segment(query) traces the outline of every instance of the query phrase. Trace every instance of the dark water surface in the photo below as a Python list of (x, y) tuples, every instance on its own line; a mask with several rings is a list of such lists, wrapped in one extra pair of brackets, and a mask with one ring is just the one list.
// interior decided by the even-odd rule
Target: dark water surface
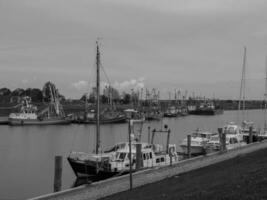
[[(73, 184), (75, 180), (75, 176), (67, 162), (66, 158), (71, 150), (88, 152), (92, 152), (95, 146), (95, 127), (92, 125), (79, 125), (74, 124), (63, 126), (28, 126), (20, 127), (0, 126), (0, 181), (0, 200), (5, 199), (23, 199), (53, 192), (54, 160), (55, 155), (61, 155), (64, 157), (63, 166), (63, 189), (70, 188)], [(178, 118), (164, 118), (162, 123), (157, 121), (151, 122), (146, 122), (143, 126), (143, 132), (142, 137), (143, 141), (147, 141), (147, 127), (155, 128), (159, 129), (164, 124), (168, 124), (172, 132), (171, 137), (171, 143), (175, 143), (178, 147), (184, 137), (197, 128), (204, 130), (215, 132), (218, 128), (231, 121), (241, 121), (242, 117), (237, 115), (238, 111), (225, 111), (223, 115), (209, 116), (189, 116)], [(127, 140), (128, 128), (128, 124), (117, 124), (113, 125), (101, 125), (101, 136), (102, 146), (106, 148), (118, 142)], [(250, 110), (245, 113), (244, 118), (255, 122), (255, 128), (263, 128), (264, 120), (264, 112), (261, 110)], [(156, 142), (165, 144), (166, 140), (165, 136), (158, 136)]]

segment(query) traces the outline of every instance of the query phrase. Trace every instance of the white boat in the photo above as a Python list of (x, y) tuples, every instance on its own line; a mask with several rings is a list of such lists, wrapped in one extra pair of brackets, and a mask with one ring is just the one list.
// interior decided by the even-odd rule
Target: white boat
[[(103, 152), (95, 153), (75, 152), (71, 152), (68, 158), (68, 160), (74, 172), (77, 177), (95, 176), (97, 175), (100, 179), (107, 178), (114, 175), (115, 174), (107, 172), (107, 168), (106, 164), (111, 160), (112, 160), (117, 157), (117, 152), (125, 152), (129, 151), (129, 143), (127, 142), (122, 142), (116, 144), (110, 148)], [(152, 146), (146, 143), (142, 143), (142, 149), (152, 148), (150, 147)], [(132, 142), (132, 150), (135, 151), (136, 147), (136, 143)]]
[[(245, 145), (247, 144), (242, 140), (242, 141), (240, 141), (237, 135), (226, 135), (226, 149), (228, 150), (241, 147)], [(208, 145), (211, 150), (216, 150), (214, 151), (220, 150), (220, 139), (218, 134), (213, 136), (209, 139)]]
[(69, 117), (65, 115), (61, 105), (60, 106), (59, 101), (55, 101), (55, 103), (50, 103), (44, 110), (40, 111), (38, 111), (37, 107), (32, 104), (31, 103), (31, 98), (27, 96), (23, 97), (21, 103), (19, 112), (10, 113), (8, 120), (9, 125), (51, 125), (66, 124), (70, 124), (71, 121)]
[[(167, 151), (163, 151), (163, 147), (160, 145), (154, 145), (150, 144), (146, 148), (142, 148), (141, 155), (142, 159), (141, 160), (142, 169), (152, 168), (153, 167), (166, 166), (172, 164), (170, 163), (175, 163), (179, 162), (179, 157), (176, 152), (176, 146), (174, 145), (169, 145), (168, 149)], [(129, 173), (130, 169), (129, 149), (124, 149), (116, 152), (116, 156), (111, 159), (106, 164), (104, 169), (105, 173), (118, 174)], [(137, 156), (136, 148), (133, 148), (131, 152), (132, 152), (132, 170), (135, 171), (136, 167), (136, 154)]]
[[(205, 150), (207, 144), (210, 139), (215, 133), (208, 132), (202, 131), (198, 129), (196, 131), (191, 134), (191, 154), (195, 154), (195, 155), (199, 154), (203, 154)], [(188, 142), (186, 137), (182, 142), (180, 146), (182, 149), (183, 153), (187, 154), (188, 153), (187, 144)]]
[[(231, 122), (224, 126), (223, 130), (223, 134), (225, 134), (226, 142), (226, 149), (228, 150), (240, 147), (246, 145), (246, 144), (243, 139), (244, 134), (242, 132), (242, 128), (234, 123), (235, 122)], [(219, 134), (213, 135), (210, 139), (208, 143), (208, 147), (212, 150), (220, 150), (220, 138)]]

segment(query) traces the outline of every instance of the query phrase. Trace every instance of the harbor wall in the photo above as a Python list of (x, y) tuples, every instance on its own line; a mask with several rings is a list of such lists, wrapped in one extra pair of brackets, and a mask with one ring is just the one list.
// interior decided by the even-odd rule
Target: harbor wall
[[(260, 142), (249, 144), (245, 146), (222, 153), (220, 152), (213, 153), (205, 156), (201, 156), (182, 161), (178, 163), (171, 166), (163, 167), (155, 169), (150, 169), (133, 174), (133, 187), (136, 187), (155, 182), (165, 179), (165, 178), (174, 176), (210, 165), (224, 161), (238, 156), (242, 156), (246, 154), (262, 149), (267, 148), (267, 141)], [(30, 200), (69, 200), (67, 199), (73, 200), (77, 199), (81, 200), (90, 199), (97, 199), (111, 195), (120, 192), (124, 191), (129, 189), (129, 175), (122, 176), (86, 185), (75, 188), (51, 194), (40, 196)]]

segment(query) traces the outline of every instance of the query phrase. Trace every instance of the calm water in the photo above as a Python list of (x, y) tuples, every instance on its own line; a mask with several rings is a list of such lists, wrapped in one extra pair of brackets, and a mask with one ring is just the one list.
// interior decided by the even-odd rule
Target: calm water
[[(75, 177), (66, 159), (71, 150), (80, 151), (91, 152), (95, 145), (95, 127), (91, 125), (73, 125), (63, 126), (30, 126), (20, 127), (0, 126), (0, 156), (1, 160), (0, 167), (0, 199), (23, 199), (53, 192), (54, 160), (54, 155), (60, 155), (64, 156), (63, 169), (63, 189), (70, 188), (75, 181)], [(215, 132), (218, 127), (222, 127), (225, 123), (238, 120), (237, 111), (225, 111), (223, 115), (209, 116), (189, 116), (181, 118), (170, 119), (164, 118), (163, 122), (149, 122), (144, 124), (142, 137), (143, 141), (147, 141), (147, 127), (155, 128), (159, 128), (164, 124), (168, 124), (172, 132), (171, 137), (171, 143), (175, 143), (177, 147), (185, 136), (197, 128)], [(128, 127), (127, 124), (119, 124), (114, 125), (105, 125), (101, 126), (101, 139), (103, 147), (108, 147), (118, 142), (127, 140)], [(257, 128), (263, 127), (264, 119), (264, 112), (260, 110), (251, 110), (246, 112), (245, 118), (254, 121)], [(166, 143), (166, 137), (158, 136), (156, 142)]]

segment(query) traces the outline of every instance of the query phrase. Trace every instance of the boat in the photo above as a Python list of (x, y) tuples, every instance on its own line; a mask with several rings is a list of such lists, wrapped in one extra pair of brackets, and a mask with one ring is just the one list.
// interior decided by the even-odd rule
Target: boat
[[(139, 139), (135, 139), (132, 135), (129, 138), (129, 142), (124, 142), (116, 144), (111, 148), (109, 150), (103, 151), (100, 148), (100, 117), (99, 112), (100, 108), (99, 97), (99, 79), (100, 81), (99, 72), (100, 54), (99, 50), (98, 41), (96, 44), (97, 48), (96, 59), (97, 76), (96, 83), (97, 87), (96, 88), (96, 107), (96, 145), (94, 153), (76, 152), (71, 152), (67, 159), (74, 172), (77, 177), (89, 177), (95, 180), (100, 180), (105, 179), (111, 177), (115, 175), (120, 175), (128, 172), (131, 167), (129, 164), (130, 160), (129, 158), (133, 155), (131, 162), (133, 163), (133, 167), (135, 166), (134, 161), (134, 156), (136, 156), (136, 151), (137, 145), (141, 146), (141, 152), (144, 157), (143, 161), (143, 166), (148, 167), (164, 165), (168, 164), (173, 161), (174, 162), (178, 162), (178, 158), (175, 145), (167, 145), (168, 149), (168, 154), (165, 150), (165, 153), (161, 151), (162, 149), (157, 145), (150, 144), (148, 143), (140, 142), (141, 134), (139, 134)], [(169, 160), (171, 155), (173, 160)], [(128, 152), (132, 152), (131, 154)]]
[[(246, 146), (246, 142), (244, 142), (244, 135), (242, 132), (242, 128), (233, 122), (231, 122), (229, 123), (223, 127), (223, 134), (225, 134), (226, 142), (226, 149), (228, 150), (244, 146), (245, 144)], [(220, 138), (219, 134), (218, 134), (211, 137), (207, 145), (209, 149), (217, 151), (218, 150), (220, 150)]]
[(164, 113), (164, 117), (177, 117), (179, 113), (175, 106), (172, 106), (168, 107), (167, 111)]
[(145, 118), (145, 120), (151, 121), (152, 120), (161, 120), (163, 117), (163, 113), (160, 108), (159, 96), (159, 92), (156, 92), (156, 89), (152, 89), (152, 90), (151, 94), (147, 89), (146, 92), (146, 99), (144, 103), (144, 105), (141, 109), (141, 111), (143, 114)]
[[(100, 124), (120, 123), (125, 123), (127, 120), (127, 116), (122, 112), (120, 112), (116, 110), (111, 109), (107, 109), (102, 111), (100, 115)], [(76, 117), (73, 121), (74, 123), (87, 124), (96, 124), (96, 112), (93, 108), (92, 110), (85, 112), (83, 116)]]
[(267, 121), (266, 116), (267, 118), (266, 114), (267, 116), (267, 55), (266, 57), (266, 61), (265, 66), (266, 64), (265, 68), (266, 66), (265, 73), (265, 85), (264, 100), (264, 126), (263, 130), (260, 131), (258, 135), (259, 138), (263, 139), (267, 139)]
[(98, 40), (96, 43), (96, 101), (96, 110), (89, 112), (94, 114), (91, 118), (96, 126), (96, 145), (94, 153), (78, 152), (72, 151), (67, 159), (74, 172), (77, 177), (91, 177), (99, 179), (103, 179), (107, 178), (113, 174), (108, 173), (104, 173), (102, 169), (104, 164), (109, 158), (114, 157), (117, 151), (127, 147), (127, 143), (119, 143), (113, 146), (110, 150), (104, 151), (100, 150), (100, 121), (101, 123), (100, 116), (100, 74), (99, 70), (100, 66), (100, 54)]
[(70, 124), (71, 122), (70, 116), (65, 116), (64, 111), (58, 100), (58, 96), (57, 95), (56, 90), (54, 90), (53, 94), (57, 96), (53, 96), (54, 102), (51, 101), (46, 107), (46, 108), (40, 111), (38, 111), (37, 107), (31, 103), (31, 98), (27, 96), (23, 97), (21, 100), (19, 112), (14, 112), (9, 114), (8, 121), (9, 125), (15, 126), (15, 125), (19, 126), (26, 125), (51, 125)]
[[(207, 131), (202, 131), (199, 129), (198, 129), (191, 134), (190, 133), (191, 137), (191, 154), (193, 155), (197, 155), (205, 153), (206, 148), (207, 144), (211, 137), (215, 135), (217, 133), (205, 132)], [(182, 148), (182, 152), (185, 154), (189, 153), (188, 152), (188, 141), (186, 137), (182, 142), (180, 146)]]
[[(146, 146), (146, 148), (142, 148), (141, 153), (141, 165), (143, 170), (149, 168), (165, 166), (167, 166), (173, 163), (176, 163), (180, 161), (179, 157), (176, 152), (176, 146), (170, 145), (169, 144), (169, 148), (167, 151), (163, 151), (163, 150), (162, 146), (158, 145), (153, 145), (151, 144)], [(110, 173), (114, 175), (121, 174), (125, 174), (130, 172), (130, 161), (129, 157), (130, 153), (129, 149), (125, 149), (117, 151), (115, 157), (111, 158), (104, 166), (103, 171), (106, 173)], [(131, 151), (132, 157), (132, 170), (133, 172), (137, 170), (137, 148), (133, 148)]]
[(246, 79), (245, 75), (246, 71), (246, 47), (244, 47), (243, 63), (242, 68), (242, 74), (240, 86), (239, 100), (238, 105), (238, 119), (239, 117), (240, 111), (242, 111), (242, 115), (241, 130), (243, 134), (247, 137), (248, 137), (249, 133), (250, 127), (252, 127), (252, 133), (254, 134), (257, 132), (255, 128), (254, 127), (254, 122), (252, 121), (248, 121), (244, 119), (246, 106), (245, 103), (246, 103), (245, 98), (245, 83)]
[(8, 116), (0, 116), (0, 125), (8, 125)]
[(222, 110), (220, 109), (216, 109), (214, 103), (211, 101), (205, 101), (203, 102), (202, 102), (195, 106), (190, 106), (189, 109), (189, 114), (196, 115), (210, 115), (221, 114), (222, 112)]
[(143, 114), (144, 113), (142, 113), (135, 109), (131, 109), (129, 108), (130, 109), (125, 109), (124, 112), (126, 116), (127, 120), (132, 120), (130, 119), (139, 120), (145, 120), (145, 118)]

